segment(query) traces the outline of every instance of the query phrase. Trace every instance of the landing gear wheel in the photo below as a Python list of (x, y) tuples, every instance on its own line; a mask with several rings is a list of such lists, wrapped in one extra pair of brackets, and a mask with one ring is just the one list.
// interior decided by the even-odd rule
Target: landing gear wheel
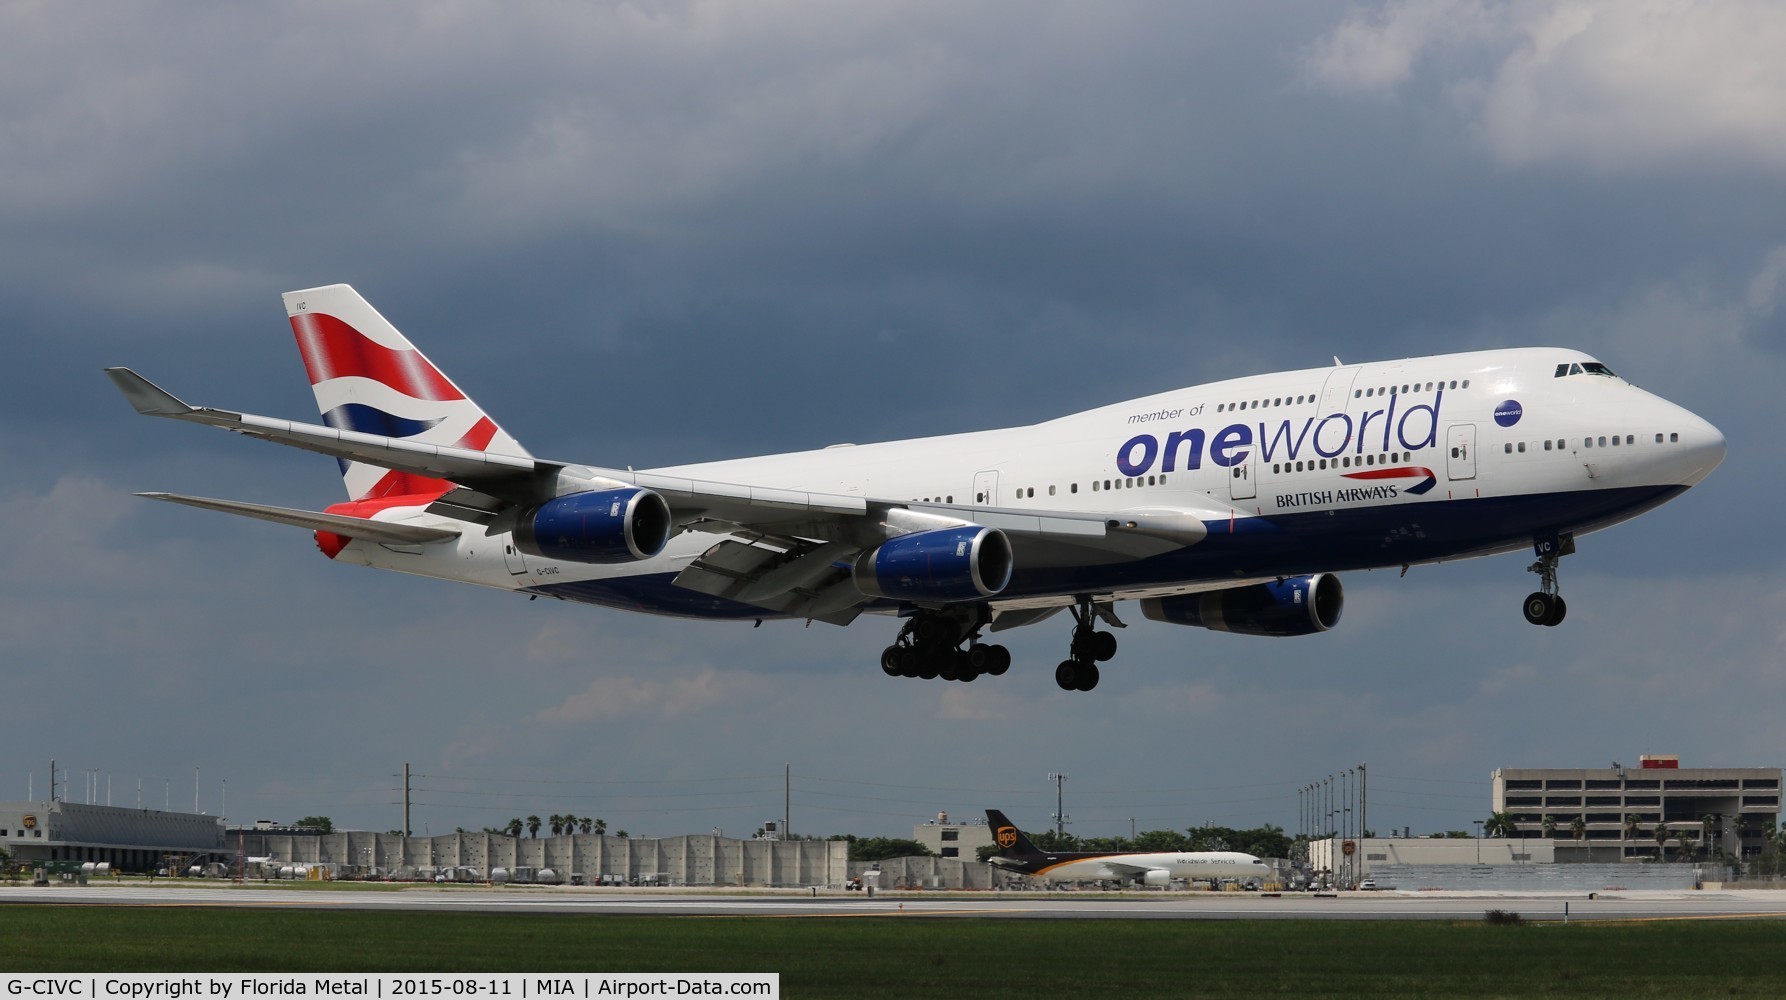
[(1055, 672), (1055, 679), (1057, 684), (1062, 690), (1071, 691), (1078, 690), (1078, 680), (1079, 664), (1074, 660), (1069, 659), (1061, 662)]
[(976, 643), (968, 647), (966, 654), (968, 663), (976, 673), (983, 673), (988, 672), (994, 657), (989, 646)]
[(1117, 650), (1117, 639), (1113, 633), (1106, 631), (1099, 631), (1092, 634), (1090, 645), (1091, 658), (1096, 661), (1108, 661), (1113, 658)]
[(984, 672), (993, 676), (1002, 676), (1009, 668), (1012, 661), (1011, 655), (1007, 647), (997, 644), (986, 647), (990, 655), (990, 663)]
[(909, 647), (900, 647), (896, 660), (899, 675), (908, 678), (915, 678), (919, 676), (920, 660), (916, 650)]
[(897, 645), (890, 645), (884, 649), (880, 661), (883, 672), (889, 676), (899, 676), (901, 672), (899, 658), (902, 648)]
[(1522, 610), (1526, 620), (1532, 625), (1553, 625), (1552, 617), (1556, 614), (1553, 596), (1542, 592), (1534, 592), (1525, 599)]
[(937, 679), (943, 665), (939, 658), (934, 655), (927, 655), (919, 654), (917, 676), (927, 680)]
[(1537, 538), (1533, 543), (1538, 558), (1527, 570), (1540, 576), (1540, 590), (1531, 594), (1525, 599), (1522, 609), (1525, 618), (1531, 624), (1553, 627), (1561, 623), (1566, 616), (1567, 606), (1559, 591), (1558, 580), (1558, 564), (1561, 558), (1576, 551), (1572, 535), (1563, 534), (1557, 536)]
[(1084, 692), (1089, 692), (1097, 686), (1100, 678), (1100, 671), (1095, 663), (1084, 663), (1079, 666), (1076, 672), (1077, 690)]

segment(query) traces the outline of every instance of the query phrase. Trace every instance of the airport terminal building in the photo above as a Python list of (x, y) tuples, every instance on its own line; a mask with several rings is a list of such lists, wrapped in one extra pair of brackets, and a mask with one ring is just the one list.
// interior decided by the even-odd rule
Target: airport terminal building
[(226, 847), (222, 819), (208, 815), (50, 800), (37, 802), (0, 802), (0, 843), (13, 859), (28, 864), (37, 861), (64, 861), (105, 863), (120, 871), (147, 871), (175, 858), (190, 864), (233, 857), (233, 848)]
[[(1720, 850), (1729, 858), (1749, 858), (1762, 852), (1778, 827), (1782, 776), (1781, 768), (1681, 768), (1676, 756), (1644, 755), (1637, 767), (1614, 766), (1582, 769), (1501, 769), (1493, 772), (1492, 812), (1509, 814), (1520, 837), (1552, 840), (1558, 862), (1618, 862), (1636, 859), (1673, 860), (1684, 850), (1710, 856)], [(1659, 846), (1658, 830), (1666, 831)]]
[(936, 857), (977, 861), (979, 848), (993, 845), (993, 834), (983, 817), (968, 823), (951, 822), (946, 812), (940, 812), (936, 819), (914, 827), (912, 839), (928, 848)]

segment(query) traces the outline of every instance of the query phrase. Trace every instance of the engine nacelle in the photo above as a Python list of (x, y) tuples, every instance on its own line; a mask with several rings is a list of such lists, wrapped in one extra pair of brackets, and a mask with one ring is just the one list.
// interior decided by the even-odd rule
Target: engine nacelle
[(1169, 869), (1157, 868), (1146, 871), (1138, 880), (1142, 885), (1152, 887), (1169, 887), (1171, 883), (1171, 873)]
[(1003, 531), (973, 524), (906, 534), (892, 539), (858, 557), (853, 568), (854, 584), (865, 594), (899, 600), (922, 602), (948, 602), (974, 600), (995, 595), (1009, 583), (1013, 566), (1012, 549)]
[(516, 547), (530, 556), (560, 561), (599, 564), (625, 563), (650, 558), (664, 548), (674, 523), (669, 506), (661, 496), (649, 490), (629, 487), (564, 495), (531, 508), (522, 514), (513, 534)]
[(1248, 586), (1203, 593), (1144, 599), (1140, 602), (1143, 615), (1152, 620), (1241, 634), (1267, 636), (1300, 636), (1326, 631), (1337, 625), (1343, 610), (1343, 588), (1338, 578), (1327, 574), (1317, 574)]

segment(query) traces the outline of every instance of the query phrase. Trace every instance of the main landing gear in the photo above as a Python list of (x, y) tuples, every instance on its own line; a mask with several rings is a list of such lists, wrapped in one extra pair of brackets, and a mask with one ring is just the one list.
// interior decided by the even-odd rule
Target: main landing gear
[(1116, 627), (1126, 627), (1115, 616), (1109, 605), (1097, 606), (1089, 596), (1081, 595), (1071, 610), (1075, 623), (1071, 641), (1069, 658), (1061, 662), (1055, 672), (1056, 683), (1061, 689), (1069, 691), (1091, 691), (1097, 686), (1101, 674), (1096, 662), (1109, 661), (1116, 653), (1117, 643), (1114, 633), (1095, 630), (1094, 620), (1100, 617)]
[(973, 617), (934, 611), (919, 611), (909, 618), (894, 643), (883, 650), (880, 663), (886, 675), (970, 682), (983, 675), (1003, 675), (1012, 663), (1007, 647), (978, 641), (984, 610), (977, 609)]
[(1541, 582), (1540, 589), (1526, 597), (1522, 610), (1527, 621), (1532, 624), (1553, 627), (1561, 623), (1567, 614), (1567, 603), (1558, 591), (1558, 563), (1560, 558), (1575, 551), (1572, 533), (1538, 540), (1533, 544), (1538, 558), (1527, 570), (1539, 574)]

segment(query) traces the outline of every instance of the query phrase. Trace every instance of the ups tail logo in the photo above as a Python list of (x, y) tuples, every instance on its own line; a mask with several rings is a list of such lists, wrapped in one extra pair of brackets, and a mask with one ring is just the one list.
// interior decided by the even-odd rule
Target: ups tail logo
[(1015, 827), (1009, 826), (1002, 826), (996, 830), (996, 843), (1002, 848), (1010, 849), (1017, 844), (1017, 831)]

